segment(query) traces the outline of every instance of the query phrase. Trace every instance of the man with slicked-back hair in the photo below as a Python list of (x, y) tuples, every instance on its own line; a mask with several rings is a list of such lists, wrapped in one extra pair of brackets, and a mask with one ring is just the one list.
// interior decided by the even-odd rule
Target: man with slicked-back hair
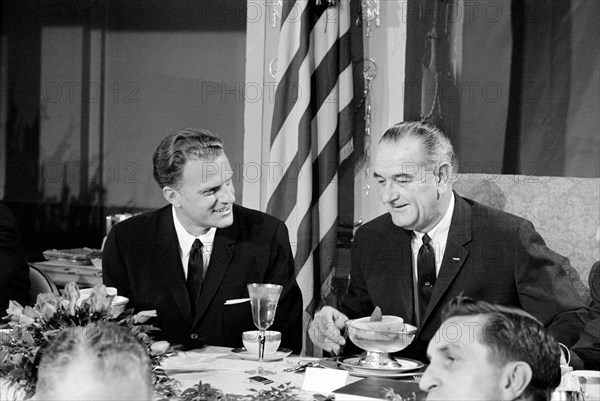
[(384, 314), (399, 316), (419, 328), (416, 338), (401, 354), (426, 361), (425, 351), (428, 343), (442, 322), (441, 311), (450, 300), (460, 294), (476, 299), (524, 309), (548, 327), (548, 332), (567, 347), (573, 347), (590, 313), (561, 265), (562, 257), (548, 248), (531, 222), (503, 211), (491, 208), (462, 197), (451, 189), (459, 165), (450, 140), (438, 127), (425, 122), (408, 121), (396, 124), (385, 132), (372, 159), (372, 171), (377, 183), (380, 198), (388, 212), (361, 226), (357, 231), (352, 244), (352, 262), (349, 289), (339, 310), (327, 306), (317, 312), (309, 334), (319, 346), (335, 352), (347, 342), (338, 334), (346, 319), (369, 315), (377, 304)]

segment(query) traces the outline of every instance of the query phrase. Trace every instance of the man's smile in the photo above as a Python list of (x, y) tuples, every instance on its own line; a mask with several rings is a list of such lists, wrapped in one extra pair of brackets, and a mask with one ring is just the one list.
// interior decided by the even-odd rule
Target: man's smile
[(231, 205), (228, 205), (222, 208), (213, 210), (213, 214), (214, 213), (228, 214), (231, 210)]

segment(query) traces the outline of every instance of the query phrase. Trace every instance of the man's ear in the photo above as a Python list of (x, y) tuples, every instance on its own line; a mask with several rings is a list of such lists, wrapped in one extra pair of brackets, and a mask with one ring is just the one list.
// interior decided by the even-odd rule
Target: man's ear
[(521, 361), (514, 361), (506, 364), (502, 371), (501, 382), (501, 390), (503, 393), (503, 399), (515, 400), (522, 397), (532, 378), (532, 369), (528, 363)]
[(167, 186), (166, 186), (162, 188), (162, 192), (165, 199), (175, 207), (179, 206), (179, 195), (178, 191), (171, 187)]
[(451, 190), (450, 183), (450, 166), (447, 164), (443, 164), (437, 169), (435, 178), (437, 185), (438, 189), (438, 193), (441, 195)]

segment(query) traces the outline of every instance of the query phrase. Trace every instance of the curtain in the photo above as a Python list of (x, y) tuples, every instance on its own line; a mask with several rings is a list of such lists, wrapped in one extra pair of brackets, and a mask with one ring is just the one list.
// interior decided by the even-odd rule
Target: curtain
[[(411, 0), (414, 12), (408, 13), (407, 82), (416, 85), (420, 90), (406, 91), (405, 119), (427, 119), (439, 125), (451, 138), (459, 159), (460, 169), (464, 172), (495, 174), (505, 173), (540, 176), (600, 177), (600, 47), (600, 2), (587, 0), (559, 1), (528, 0), (516, 1)], [(432, 97), (437, 84), (437, 105)]]

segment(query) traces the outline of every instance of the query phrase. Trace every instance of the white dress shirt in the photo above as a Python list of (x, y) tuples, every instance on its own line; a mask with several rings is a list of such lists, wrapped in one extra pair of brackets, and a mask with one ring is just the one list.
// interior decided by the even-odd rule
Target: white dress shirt
[(441, 266), (446, 245), (451, 222), (454, 208), (455, 200), (453, 192), (448, 207), (440, 222), (427, 233), (423, 233), (415, 231), (411, 241), (412, 252), (413, 272), (415, 280), (418, 276), (417, 269), (417, 259), (419, 250), (423, 243), (422, 239), (425, 234), (429, 235), (435, 254), (436, 278), (438, 274)]
[(453, 192), (448, 207), (448, 208), (440, 221), (429, 232), (425, 233), (414, 231), (411, 241), (413, 276), (413, 299), (415, 307), (414, 311), (416, 319), (417, 326), (420, 327), (422, 318), (419, 311), (418, 278), (417, 260), (419, 250), (423, 243), (422, 238), (427, 233), (431, 239), (431, 243), (435, 254), (435, 259), (436, 277), (438, 276), (444, 254), (451, 222), (454, 208), (455, 200)]
[(189, 257), (192, 246), (195, 240), (199, 239), (203, 245), (202, 249), (203, 259), (203, 276), (205, 276), (210, 261), (216, 228), (214, 227), (210, 228), (206, 234), (196, 237), (187, 232), (178, 219), (174, 207), (173, 208), (173, 219), (180, 249), (180, 254), (185, 278), (187, 279)]

